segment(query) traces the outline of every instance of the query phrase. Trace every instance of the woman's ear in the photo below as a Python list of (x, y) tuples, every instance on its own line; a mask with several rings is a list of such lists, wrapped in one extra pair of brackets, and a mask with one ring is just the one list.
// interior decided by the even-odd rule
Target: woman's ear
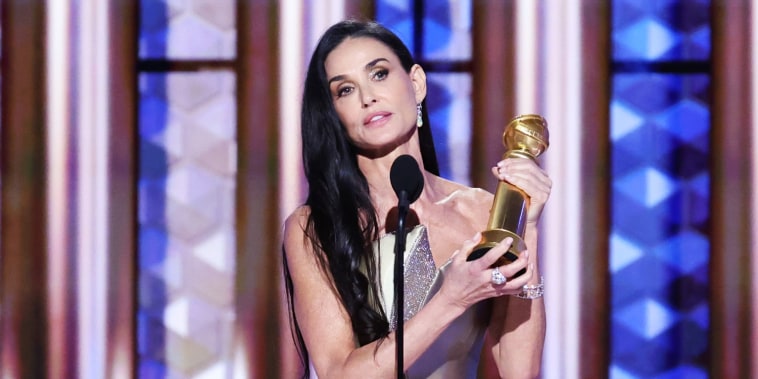
[(411, 68), (410, 73), (410, 78), (412, 82), (414, 88), (416, 103), (419, 104), (424, 100), (427, 93), (427, 89), (426, 76), (425, 72), (421, 66), (415, 63)]

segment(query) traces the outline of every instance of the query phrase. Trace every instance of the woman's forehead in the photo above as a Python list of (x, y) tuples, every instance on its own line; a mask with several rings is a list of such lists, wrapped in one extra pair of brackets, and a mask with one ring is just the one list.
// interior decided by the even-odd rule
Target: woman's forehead
[(325, 63), (325, 69), (328, 76), (346, 74), (357, 70), (362, 71), (368, 63), (382, 57), (394, 64), (399, 60), (392, 50), (382, 42), (370, 37), (358, 37), (345, 39), (333, 50), (328, 54)]

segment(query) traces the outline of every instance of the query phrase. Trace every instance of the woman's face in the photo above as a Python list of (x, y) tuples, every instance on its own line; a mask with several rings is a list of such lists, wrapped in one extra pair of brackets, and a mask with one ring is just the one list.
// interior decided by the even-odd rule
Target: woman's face
[(333, 50), (326, 58), (325, 67), (330, 93), (337, 113), (354, 145), (364, 152), (381, 151), (395, 146), (407, 141), (416, 128), (417, 106), (423, 99), (426, 94), (425, 74), (419, 65), (414, 65), (409, 73), (404, 70), (399, 59), (390, 48), (376, 39), (364, 37), (346, 39)]

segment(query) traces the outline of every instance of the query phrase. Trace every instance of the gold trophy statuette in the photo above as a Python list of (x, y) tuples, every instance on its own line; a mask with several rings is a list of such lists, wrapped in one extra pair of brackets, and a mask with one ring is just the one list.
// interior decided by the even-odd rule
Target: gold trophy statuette
[[(528, 196), (521, 190), (508, 182), (500, 181), (497, 187), (486, 231), (482, 231), (482, 240), (473, 249), (467, 260), (478, 259), (493, 247), (509, 236), (513, 238), (513, 242), (509, 250), (492, 265), (493, 268), (509, 263), (517, 259), (519, 254), (526, 249), (523, 239), (527, 216), (528, 206)], [(504, 128), (503, 143), (506, 148), (503, 159), (513, 157), (525, 158), (534, 160), (548, 148), (549, 142), (549, 134), (546, 120), (538, 114), (527, 114), (516, 117)], [(526, 270), (522, 270), (513, 277), (523, 274)]]

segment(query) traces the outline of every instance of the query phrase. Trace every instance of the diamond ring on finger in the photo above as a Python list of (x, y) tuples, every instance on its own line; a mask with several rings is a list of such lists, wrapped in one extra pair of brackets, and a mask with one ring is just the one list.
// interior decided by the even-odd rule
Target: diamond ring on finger
[(496, 268), (492, 269), (491, 276), (491, 281), (493, 285), (502, 285), (506, 283), (507, 279), (504, 275), (500, 272), (499, 267), (494, 267)]

